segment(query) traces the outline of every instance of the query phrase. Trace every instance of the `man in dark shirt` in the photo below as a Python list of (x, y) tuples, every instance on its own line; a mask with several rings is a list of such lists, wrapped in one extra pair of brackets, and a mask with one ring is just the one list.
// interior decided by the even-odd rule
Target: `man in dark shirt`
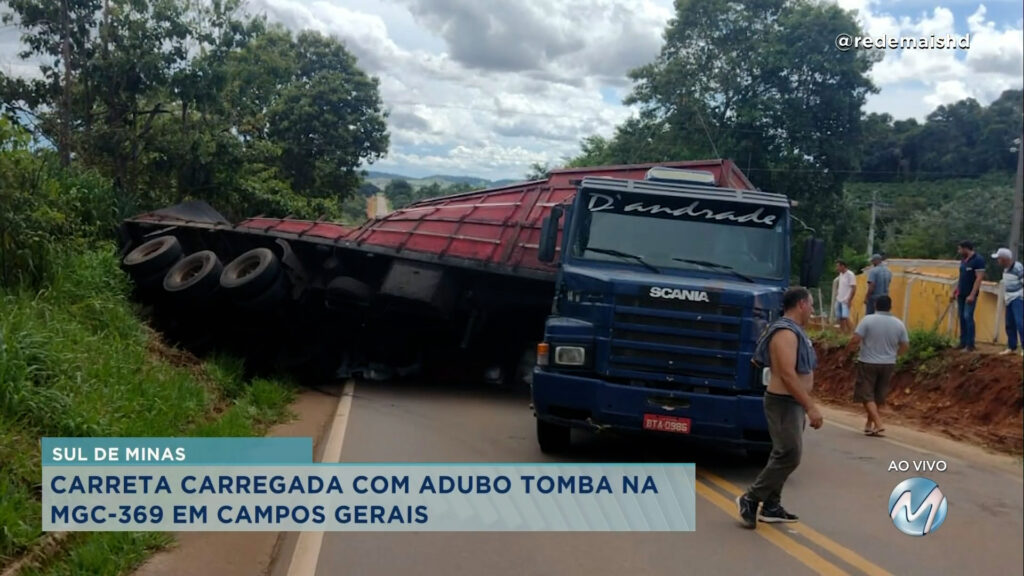
[(960, 340), (958, 348), (965, 351), (975, 351), (975, 322), (974, 318), (977, 300), (983, 279), (986, 264), (984, 258), (975, 252), (973, 243), (969, 241), (963, 241), (958, 246), (958, 253), (961, 259), (958, 284), (953, 296), (957, 303), (960, 332)]

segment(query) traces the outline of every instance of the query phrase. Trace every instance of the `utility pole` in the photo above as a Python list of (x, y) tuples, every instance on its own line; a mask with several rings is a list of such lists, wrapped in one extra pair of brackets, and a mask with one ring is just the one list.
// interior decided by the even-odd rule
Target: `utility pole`
[(1016, 177), (1011, 228), (1008, 246), (1013, 252), (1016, 259), (1021, 259), (1022, 212), (1024, 212), (1024, 135), (1016, 139), (1014, 143), (1018, 156), (1018, 163)]
[(877, 190), (872, 192), (872, 200), (869, 202), (857, 202), (857, 204), (869, 204), (871, 209), (870, 221), (868, 234), (867, 249), (867, 253), (868, 257), (874, 254), (874, 248), (876, 228), (876, 222), (879, 211), (878, 208), (887, 208), (891, 205), (878, 202), (878, 195)]
[(868, 255), (870, 256), (874, 254), (874, 248), (875, 228), (877, 212), (877, 192), (873, 190), (871, 206), (871, 213), (868, 237), (867, 250)]

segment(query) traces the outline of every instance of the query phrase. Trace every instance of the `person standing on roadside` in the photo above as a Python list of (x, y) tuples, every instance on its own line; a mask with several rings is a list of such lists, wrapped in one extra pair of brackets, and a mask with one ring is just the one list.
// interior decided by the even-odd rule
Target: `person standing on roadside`
[(879, 297), (889, 295), (889, 288), (891, 283), (892, 273), (885, 264), (880, 254), (873, 254), (871, 257), (872, 268), (868, 271), (867, 280), (867, 288), (865, 297), (866, 313), (869, 315), (875, 313), (875, 303)]
[(898, 358), (909, 349), (909, 336), (906, 328), (902, 321), (891, 314), (892, 302), (890, 296), (880, 296), (876, 302), (876, 313), (865, 317), (860, 321), (848, 346), (849, 351), (859, 349), (856, 382), (854, 392), (854, 401), (863, 404), (867, 414), (864, 434), (871, 436), (881, 436), (885, 430), (878, 408), (884, 405)]
[(958, 244), (958, 254), (961, 259), (958, 284), (952, 298), (957, 302), (960, 333), (959, 345), (957, 349), (968, 352), (975, 351), (975, 312), (977, 299), (984, 276), (985, 262), (981, 255), (976, 253), (972, 242), (964, 240)]
[(836, 267), (839, 277), (836, 298), (835, 312), (840, 324), (840, 330), (844, 333), (848, 333), (851, 328), (850, 322), (851, 306), (856, 293), (856, 277), (853, 272), (849, 270), (847, 263), (843, 260), (837, 260)]
[(1003, 269), (1001, 283), (1005, 308), (1005, 327), (1007, 335), (1008, 348), (1000, 353), (1001, 355), (1012, 354), (1018, 349), (1018, 337), (1021, 345), (1021, 354), (1024, 355), (1024, 265), (1019, 261), (1015, 261), (1011, 250), (1007, 248), (1000, 248), (992, 256)]
[(823, 417), (811, 396), (813, 385), (813, 372), (817, 365), (817, 358), (811, 341), (803, 329), (814, 312), (812, 296), (806, 288), (794, 287), (786, 291), (783, 297), (784, 315), (770, 325), (758, 342), (754, 357), (755, 363), (767, 368), (771, 376), (764, 398), (764, 410), (772, 441), (771, 455), (765, 467), (747, 491), (735, 499), (739, 514), (746, 528), (755, 528), (758, 520), (769, 523), (782, 522), (795, 522), (799, 519), (781, 506), (781, 492), (788, 477), (799, 465), (802, 454), (802, 437), (808, 418), (812, 428), (817, 429), (823, 425)]

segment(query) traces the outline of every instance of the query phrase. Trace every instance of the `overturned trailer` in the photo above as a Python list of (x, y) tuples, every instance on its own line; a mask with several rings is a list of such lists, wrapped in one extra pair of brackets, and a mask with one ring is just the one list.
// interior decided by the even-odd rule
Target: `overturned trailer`
[[(483, 368), (493, 380), (524, 379), (531, 370), (534, 344), (543, 338), (545, 319), (552, 310), (557, 265), (537, 259), (542, 226), (554, 206), (571, 204), (580, 180), (590, 176), (642, 181), (652, 164), (558, 170), (541, 180), (422, 201), (353, 228), (330, 222), (256, 217), (232, 224), (204, 202), (190, 202), (128, 218), (123, 225), (122, 266), (134, 282), (138, 299), (152, 307), (154, 322), (173, 338), (194, 346), (226, 346), (244, 354), (257, 364), (287, 368), (318, 379), (330, 373), (374, 375), (383, 367), (437, 369), (479, 377)], [(728, 160), (660, 163), (656, 166), (699, 170), (712, 174), (717, 186), (742, 190), (755, 189), (737, 167)]]

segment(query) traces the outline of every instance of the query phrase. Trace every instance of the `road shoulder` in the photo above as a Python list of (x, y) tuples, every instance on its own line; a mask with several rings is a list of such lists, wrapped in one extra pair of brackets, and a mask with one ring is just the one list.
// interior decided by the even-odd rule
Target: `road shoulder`
[[(992, 451), (979, 446), (946, 438), (932, 431), (927, 431), (890, 422), (885, 423), (886, 435), (876, 440), (934, 455), (947, 459), (954, 459), (1003, 472), (1024, 483), (1024, 474), (1021, 457)], [(864, 413), (853, 408), (821, 403), (820, 406), (827, 424), (834, 425), (858, 434), (862, 433), (865, 418)]]
[[(132, 576), (173, 576), (183, 574), (216, 574), (220, 576), (251, 576), (268, 573), (280, 546), (282, 533), (270, 532), (183, 532), (175, 535), (176, 544), (171, 548), (156, 554), (134, 572)], [(337, 404), (337, 397), (324, 392), (304, 388), (289, 408), (296, 416), (291, 421), (273, 427), (266, 436), (275, 437), (312, 437), (314, 441), (314, 453), (318, 453), (323, 441), (323, 435)]]

